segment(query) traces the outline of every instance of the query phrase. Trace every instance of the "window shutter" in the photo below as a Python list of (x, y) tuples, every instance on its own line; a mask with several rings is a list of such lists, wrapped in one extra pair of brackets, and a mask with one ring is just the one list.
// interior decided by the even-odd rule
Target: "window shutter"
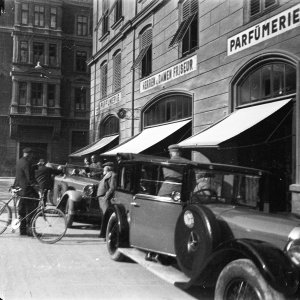
[(149, 29), (147, 30), (142, 34), (141, 39), (141, 48), (139, 49), (143, 49), (147, 47), (152, 44), (152, 29)]
[(104, 64), (101, 68), (101, 93), (102, 97), (106, 97), (107, 93), (107, 64)]
[(265, 0), (265, 8), (267, 8), (271, 6), (276, 3), (276, 0)]
[(250, 15), (252, 16), (260, 12), (260, 0), (250, 0)]
[(114, 91), (117, 91), (121, 89), (121, 53), (118, 53), (114, 58)]

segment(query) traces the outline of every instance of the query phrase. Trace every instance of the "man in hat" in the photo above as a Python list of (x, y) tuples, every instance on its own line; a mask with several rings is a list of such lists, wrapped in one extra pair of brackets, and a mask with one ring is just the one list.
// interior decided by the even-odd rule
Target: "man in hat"
[(46, 192), (44, 195), (44, 201), (47, 200), (47, 195), (49, 191), (53, 189), (53, 177), (54, 175), (58, 175), (62, 173), (62, 170), (58, 170), (51, 167), (50, 168), (48, 162), (46, 165), (46, 160), (42, 158), (41, 158), (38, 163), (38, 168), (35, 172), (35, 178), (39, 186), (40, 191), (42, 192)]
[[(99, 205), (102, 216), (103, 216), (106, 210), (111, 204), (111, 200), (114, 194), (117, 184), (117, 175), (113, 170), (113, 162), (107, 162), (103, 164), (103, 177), (100, 181), (98, 186), (97, 195), (97, 196), (99, 200)], [(101, 227), (100, 236), (102, 237), (104, 236), (104, 232), (102, 232), (102, 228)]]
[(32, 164), (33, 152), (31, 148), (27, 147), (23, 149), (23, 155), (17, 163), (16, 168), (16, 175), (14, 183), (14, 186), (20, 187), (22, 190), (18, 193), (21, 197), (19, 203), (18, 210), (19, 216), (21, 220), (20, 227), (20, 235), (27, 235), (32, 236), (30, 225), (31, 220), (33, 216), (33, 214), (26, 216), (31, 212), (38, 206), (38, 201), (36, 200), (25, 198), (27, 197), (34, 198), (38, 198), (38, 194), (33, 187), (34, 181), (33, 171)]

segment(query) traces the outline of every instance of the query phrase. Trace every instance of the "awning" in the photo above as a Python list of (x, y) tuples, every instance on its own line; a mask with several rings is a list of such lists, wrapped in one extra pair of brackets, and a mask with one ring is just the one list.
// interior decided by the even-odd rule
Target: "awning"
[(89, 145), (84, 147), (69, 155), (71, 157), (81, 157), (100, 150), (112, 142), (116, 139), (117, 139), (119, 135), (115, 135), (111, 136), (105, 137)]
[(217, 123), (199, 133), (196, 134), (177, 144), (182, 148), (189, 148), (191, 149), (209, 147), (216, 147), (220, 144), (236, 136), (257, 124), (265, 119), (277, 111), (291, 101), (291, 99), (287, 99), (253, 106), (239, 109), (235, 111), (231, 114)]
[(161, 141), (173, 133), (177, 131), (192, 120), (186, 120), (178, 122), (175, 123), (171, 123), (164, 125), (157, 126), (145, 129), (140, 133), (128, 141), (127, 141), (122, 144), (111, 150), (101, 154), (102, 155), (115, 155), (118, 153), (136, 153), (134, 154), (140, 153)]

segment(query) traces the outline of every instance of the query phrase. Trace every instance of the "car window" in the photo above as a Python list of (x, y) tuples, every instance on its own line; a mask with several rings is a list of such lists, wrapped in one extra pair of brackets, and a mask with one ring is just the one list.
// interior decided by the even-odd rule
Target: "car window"
[(118, 182), (117, 187), (120, 189), (131, 192), (133, 190), (134, 174), (134, 166), (130, 165), (126, 165), (121, 167), (120, 167), (118, 171)]
[(159, 166), (157, 165), (152, 165), (142, 164), (141, 167), (141, 174), (139, 186), (139, 193), (153, 195), (157, 195), (157, 191), (159, 183), (158, 178), (159, 180)]

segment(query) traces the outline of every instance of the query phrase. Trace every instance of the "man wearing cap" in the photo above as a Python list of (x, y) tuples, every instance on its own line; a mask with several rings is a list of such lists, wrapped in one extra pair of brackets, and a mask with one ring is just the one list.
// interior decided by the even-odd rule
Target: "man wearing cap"
[(34, 179), (32, 165), (33, 152), (31, 148), (27, 147), (23, 149), (23, 155), (17, 163), (16, 168), (16, 175), (14, 183), (14, 186), (19, 186), (22, 190), (18, 193), (21, 197), (19, 203), (18, 210), (19, 216), (21, 220), (20, 227), (20, 235), (27, 235), (32, 236), (31, 228), (30, 227), (30, 223), (32, 218), (32, 214), (24, 219), (23, 218), (35, 209), (38, 205), (38, 201), (25, 198), (27, 197), (38, 198), (38, 194), (33, 187), (32, 184), (34, 184)]
[[(53, 179), (52, 175), (58, 175), (62, 173), (62, 170), (58, 170), (50, 167), (48, 165), (50, 164), (46, 164), (46, 160), (42, 158), (41, 158), (38, 163), (38, 168), (35, 172), (35, 178), (39, 186), (40, 191), (44, 191), (47, 190), (47, 192), (53, 189)], [(47, 198), (47, 194), (45, 194), (45, 201)]]
[[(103, 177), (100, 181), (98, 186), (97, 195), (97, 196), (99, 200), (99, 205), (102, 216), (103, 215), (108, 207), (110, 206), (113, 195), (117, 185), (117, 175), (113, 170), (113, 162), (106, 162), (103, 166)], [(101, 237), (104, 234), (101, 229)]]

